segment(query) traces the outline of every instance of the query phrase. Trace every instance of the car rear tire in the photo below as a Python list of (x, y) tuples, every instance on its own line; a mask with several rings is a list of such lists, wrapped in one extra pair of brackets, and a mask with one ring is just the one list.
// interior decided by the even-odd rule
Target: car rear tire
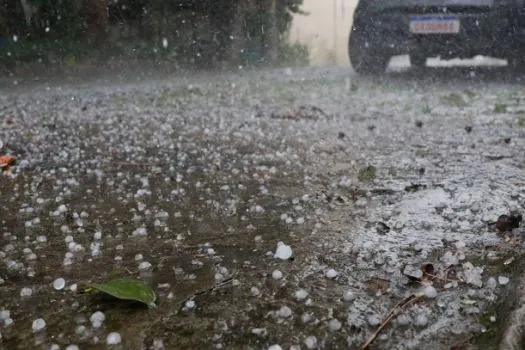
[(416, 53), (410, 55), (410, 63), (411, 67), (419, 69), (422, 69), (426, 67), (427, 59), (426, 55), (418, 53)]
[(350, 62), (353, 68), (358, 74), (367, 75), (379, 75), (385, 72), (391, 57), (383, 52), (379, 46), (370, 38), (366, 37), (366, 35), (355, 28), (353, 28), (350, 34), (349, 39), (348, 50)]

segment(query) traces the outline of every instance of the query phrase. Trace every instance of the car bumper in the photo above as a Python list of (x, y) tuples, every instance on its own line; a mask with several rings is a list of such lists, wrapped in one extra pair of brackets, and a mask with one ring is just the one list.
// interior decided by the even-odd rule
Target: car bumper
[(477, 54), (494, 55), (504, 55), (521, 45), (523, 53), (525, 46), (525, 14), (509, 14), (509, 10), (494, 10), (477, 13), (456, 13), (446, 14), (458, 18), (460, 22), (460, 28), (458, 33), (450, 34), (414, 34), (410, 32), (410, 15), (419, 15), (419, 13), (389, 11), (388, 13), (382, 13), (369, 16), (366, 23), (355, 22), (354, 26), (358, 25), (364, 27), (376, 38), (375, 42), (380, 42), (382, 49), (387, 51), (392, 55), (423, 51), (427, 55), (437, 55), (444, 57), (472, 56)]

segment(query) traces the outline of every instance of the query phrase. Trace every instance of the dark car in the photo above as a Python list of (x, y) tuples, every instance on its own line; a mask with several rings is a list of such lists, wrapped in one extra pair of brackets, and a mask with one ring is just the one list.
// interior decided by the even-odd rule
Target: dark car
[(392, 56), (408, 54), (412, 66), (421, 67), (425, 66), (428, 57), (439, 57), (444, 59), (461, 58), (469, 58), (479, 55), (507, 59), (510, 65), (516, 67), (525, 67), (525, 0), (360, 0), (355, 10), (353, 24), (349, 39), (349, 57), (354, 70), (361, 74), (376, 74), (384, 72)]

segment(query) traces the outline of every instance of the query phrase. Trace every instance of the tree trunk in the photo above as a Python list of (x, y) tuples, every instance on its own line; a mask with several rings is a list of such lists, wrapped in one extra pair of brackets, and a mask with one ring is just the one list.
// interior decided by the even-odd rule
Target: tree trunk
[(275, 63), (277, 59), (279, 40), (279, 31), (278, 33), (276, 10), (277, 0), (265, 0), (265, 9), (266, 17), (264, 31), (264, 51), (265, 61), (268, 63)]
[(108, 0), (84, 0), (82, 6), (82, 12), (87, 28), (87, 38), (92, 42), (99, 44), (104, 42), (107, 27), (109, 22), (108, 13)]

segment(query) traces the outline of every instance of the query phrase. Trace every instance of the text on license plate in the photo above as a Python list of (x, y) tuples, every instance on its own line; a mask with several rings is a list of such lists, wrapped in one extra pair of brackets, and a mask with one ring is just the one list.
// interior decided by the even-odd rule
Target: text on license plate
[(416, 34), (452, 34), (459, 33), (460, 29), (460, 21), (458, 17), (454, 16), (410, 16), (410, 32)]

